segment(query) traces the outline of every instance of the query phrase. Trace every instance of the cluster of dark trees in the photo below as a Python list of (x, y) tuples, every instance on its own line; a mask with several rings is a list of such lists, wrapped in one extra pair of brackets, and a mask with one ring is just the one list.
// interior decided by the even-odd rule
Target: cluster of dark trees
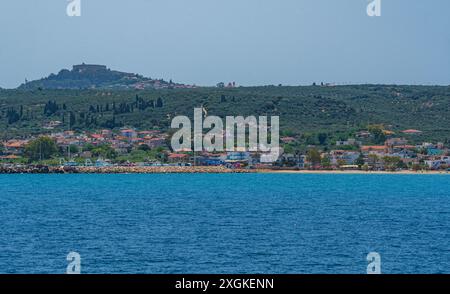
[(136, 94), (135, 101), (130, 103), (124, 102), (119, 103), (118, 105), (114, 102), (111, 104), (108, 103), (104, 105), (95, 105), (97, 106), (91, 105), (89, 107), (89, 113), (101, 113), (108, 112), (112, 111), (115, 115), (119, 114), (132, 113), (136, 110), (144, 111), (149, 108), (162, 108), (164, 105), (162, 98), (160, 96), (156, 101), (152, 100), (146, 100)]
[[(116, 102), (106, 103), (103, 105), (98, 104), (94, 105), (89, 105), (88, 111), (78, 111), (68, 110), (68, 109), (65, 103), (59, 104), (54, 100), (49, 100), (44, 106), (43, 114), (48, 117), (59, 115), (63, 124), (68, 123), (69, 128), (71, 129), (78, 124), (84, 127), (100, 127), (112, 129), (118, 127), (122, 127), (124, 124), (116, 119), (116, 115), (136, 112), (135, 110), (143, 111), (149, 108), (162, 108), (164, 105), (163, 99), (160, 97), (155, 100), (151, 99), (147, 100), (136, 94), (135, 101), (131, 102), (122, 102), (116, 105)], [(13, 107), (9, 107), (6, 111), (7, 124), (13, 124), (19, 121), (23, 116), (23, 107), (21, 104), (18, 111)], [(106, 113), (113, 114), (100, 122), (99, 122), (96, 114), (101, 114), (101, 116)]]
[(20, 120), (23, 115), (23, 108), (21, 105), (19, 113), (17, 110), (12, 107), (8, 108), (6, 112), (6, 116), (8, 124), (12, 124)]
[(2, 116), (4, 115), (6, 118), (6, 122), (8, 125), (16, 123), (22, 120), (29, 120), (33, 118), (33, 113), (27, 108), (25, 111), (23, 105), (19, 105), (18, 110), (14, 107), (9, 107), (2, 111)]
[(56, 101), (49, 101), (45, 104), (44, 109), (44, 114), (47, 116), (51, 116), (55, 114), (61, 109), (66, 110), (66, 106), (64, 103), (62, 106), (58, 105)]
[(228, 98), (226, 96), (222, 94), (220, 99), (220, 103), (224, 103), (228, 102), (228, 99), (232, 100), (231, 101), (231, 102), (235, 102), (236, 99), (235, 96), (230, 97), (232, 98)]

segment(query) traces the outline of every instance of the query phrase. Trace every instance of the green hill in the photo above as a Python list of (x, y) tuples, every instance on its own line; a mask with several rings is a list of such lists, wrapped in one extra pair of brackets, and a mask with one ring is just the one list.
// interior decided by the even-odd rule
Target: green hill
[(83, 63), (83, 64), (73, 66), (72, 70), (63, 69), (57, 74), (52, 74), (45, 78), (39, 80), (27, 82), (21, 85), (18, 89), (26, 89), (30, 90), (37, 89), (146, 89), (179, 87), (184, 85), (176, 84), (162, 80), (156, 80), (136, 74), (110, 70), (105, 65), (92, 65)]

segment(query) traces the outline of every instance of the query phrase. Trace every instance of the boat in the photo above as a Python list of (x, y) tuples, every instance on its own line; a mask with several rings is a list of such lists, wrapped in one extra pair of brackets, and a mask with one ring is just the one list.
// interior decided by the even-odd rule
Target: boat
[(78, 163), (74, 161), (69, 161), (67, 162), (66, 163), (65, 161), (64, 166), (74, 167), (78, 166)]
[(70, 167), (74, 167), (78, 166), (78, 163), (72, 160), (67, 161), (63, 158), (61, 158), (60, 161), (60, 166), (67, 167), (67, 166)]
[(101, 158), (98, 158), (95, 163), (95, 166), (98, 167), (107, 167), (112, 165), (110, 163), (106, 161)]

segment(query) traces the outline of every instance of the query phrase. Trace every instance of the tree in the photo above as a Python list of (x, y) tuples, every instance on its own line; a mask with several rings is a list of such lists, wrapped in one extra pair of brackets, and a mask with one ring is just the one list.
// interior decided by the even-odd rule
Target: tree
[(368, 130), (372, 133), (373, 137), (373, 140), (372, 140), (374, 144), (383, 144), (386, 140), (386, 136), (383, 131), (380, 127), (372, 127)]
[(400, 160), (397, 164), (397, 168), (402, 169), (407, 169), (408, 167), (408, 165), (402, 160)]
[(415, 162), (412, 166), (412, 169), (417, 172), (418, 171), (422, 169), (421, 165), (416, 163)]
[(113, 159), (117, 157), (117, 153), (110, 145), (104, 144), (105, 145), (101, 145), (92, 149), (92, 154), (97, 157), (103, 157), (109, 159)]
[(70, 112), (69, 115), (69, 127), (70, 129), (74, 126), (76, 122), (76, 118), (73, 112)]
[(49, 101), (45, 104), (44, 109), (44, 114), (48, 116), (50, 116), (54, 114), (59, 110), (59, 106), (57, 105), (56, 101)]
[(70, 145), (69, 148), (71, 154), (75, 154), (79, 152), (79, 150), (78, 146), (74, 145)]
[(319, 133), (318, 136), (318, 140), (320, 145), (325, 145), (325, 144), (327, 140), (328, 136), (326, 133)]
[(368, 157), (369, 163), (373, 165), (374, 165), (378, 162), (379, 158), (376, 154), (369, 154)]
[(308, 133), (304, 133), (303, 136), (306, 145), (316, 145), (316, 141), (314, 136), (312, 134)]
[(342, 159), (338, 159), (337, 161), (337, 165), (340, 167), (347, 165), (347, 162), (346, 161)]
[(401, 158), (399, 157), (390, 156), (386, 156), (382, 158), (385, 165), (385, 169), (391, 170), (393, 171), (397, 169), (399, 165), (400, 161), (401, 163)]
[(157, 99), (156, 106), (158, 108), (162, 108), (163, 106), (163, 101), (160, 97)]
[(318, 150), (313, 148), (313, 149), (308, 150), (307, 157), (308, 161), (313, 165), (311, 166), (315, 166), (321, 163), (321, 156)]
[(6, 115), (8, 123), (8, 124), (12, 124), (20, 120), (20, 115), (14, 108), (10, 108), (8, 109), (7, 110)]
[(53, 139), (44, 136), (29, 142), (25, 148), (25, 152), (26, 156), (32, 160), (42, 160), (49, 159), (53, 156), (57, 154), (58, 150), (56, 143)]
[(144, 144), (141, 144), (138, 148), (138, 150), (145, 151), (149, 151), (151, 149), (148, 145)]
[(356, 159), (355, 164), (359, 166), (360, 167), (361, 167), (365, 164), (364, 157), (362, 153), (360, 153), (359, 157)]
[(323, 168), (330, 168), (331, 166), (331, 161), (329, 157), (330, 156), (326, 156), (321, 160), (321, 164)]

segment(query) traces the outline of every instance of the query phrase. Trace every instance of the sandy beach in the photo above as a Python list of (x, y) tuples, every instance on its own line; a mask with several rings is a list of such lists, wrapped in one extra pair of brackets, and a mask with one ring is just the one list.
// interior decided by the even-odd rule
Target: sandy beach
[(450, 175), (450, 172), (446, 171), (413, 171), (409, 170), (395, 171), (394, 172), (388, 171), (373, 171), (351, 170), (346, 170), (342, 171), (338, 170), (271, 170), (265, 169), (267, 170), (257, 170), (258, 173), (274, 173), (297, 174), (363, 174), (367, 175), (371, 174), (375, 174), (402, 175)]

